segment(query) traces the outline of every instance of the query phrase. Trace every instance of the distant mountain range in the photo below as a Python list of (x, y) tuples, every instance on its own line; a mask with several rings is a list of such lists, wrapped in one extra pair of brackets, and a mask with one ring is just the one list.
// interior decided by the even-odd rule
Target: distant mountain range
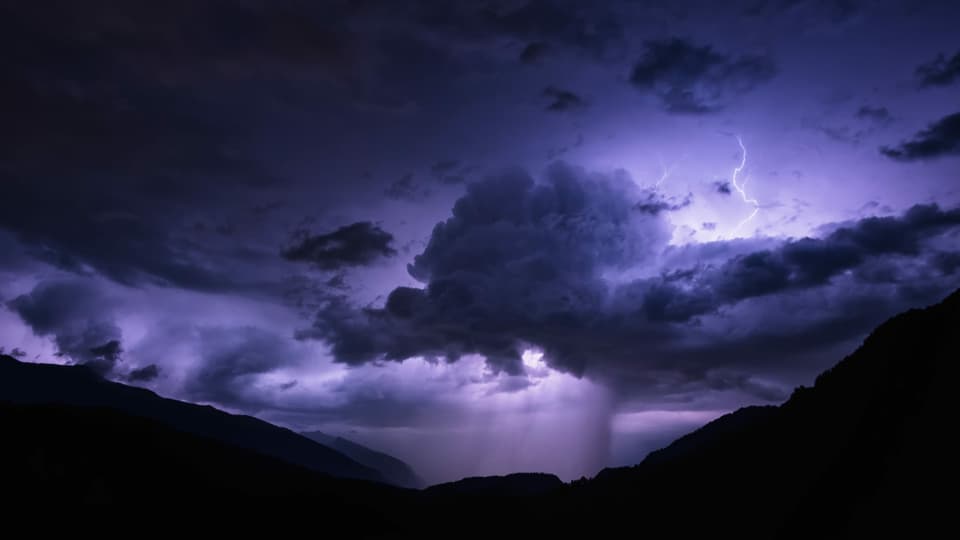
[(22, 405), (47, 405), (103, 408), (158, 422), (177, 430), (256, 452), (335, 477), (371, 480), (407, 487), (419, 487), (419, 480), (409, 466), (390, 456), (344, 441), (329, 445), (252, 417), (226, 413), (209, 406), (201, 406), (161, 397), (151, 391), (105, 380), (86, 367), (23, 363), (9, 356), (0, 356), (0, 402)]
[(503, 476), (469, 477), (458, 481), (434, 485), (424, 490), (428, 494), (434, 496), (485, 496), (506, 497), (543, 495), (558, 490), (564, 486), (563, 482), (555, 475), (542, 473), (515, 473)]
[(392, 456), (366, 447), (342, 437), (329, 435), (318, 431), (300, 433), (304, 436), (340, 452), (357, 462), (365, 466), (378, 471), (386, 482), (396, 486), (416, 489), (424, 487), (424, 483), (408, 464)]
[(878, 327), (856, 351), (819, 376), (812, 387), (799, 387), (781, 407), (747, 407), (720, 418), (652, 453), (637, 466), (604, 470), (594, 478), (565, 485), (551, 475), (525, 474), (469, 479), (416, 491), (380, 485), (408, 468), (376, 452), (313, 432), (310, 439), (255, 419), (161, 398), (148, 391), (103, 381), (84, 368), (23, 364), (10, 357), (0, 357), (0, 475), (6, 494), (87, 501), (164, 497), (166, 505), (209, 495), (221, 502), (267, 495), (312, 503), (311, 508), (322, 509), (324, 526), (342, 525), (362, 534), (440, 536), (460, 534), (553, 535), (628, 533), (632, 536), (771, 538), (929, 536), (940, 526), (952, 524), (956, 461), (957, 380), (960, 361), (960, 290), (937, 305), (900, 314)]
[(399, 489), (364, 480), (337, 479), (265, 454), (177, 429), (164, 422), (124, 413), (111, 407), (38, 404), (15, 404), (0, 401), (0, 427), (4, 436), (0, 451), (0, 496), (5, 501), (16, 501), (49, 508), (74, 506), (79, 503), (93, 503), (125, 506), (150, 504), (188, 509), (252, 498), (320, 501), (346, 516), (349, 510), (370, 506), (362, 512), (365, 516), (381, 504), (379, 499), (394, 500), (401, 496)]

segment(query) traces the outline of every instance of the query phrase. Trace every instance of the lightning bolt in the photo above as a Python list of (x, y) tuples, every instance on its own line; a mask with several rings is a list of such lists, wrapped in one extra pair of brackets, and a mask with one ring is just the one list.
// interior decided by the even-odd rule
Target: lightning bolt
[(757, 199), (749, 197), (746, 193), (745, 189), (746, 183), (745, 179), (742, 184), (738, 182), (738, 177), (745, 167), (747, 159), (747, 150), (744, 145), (740, 136), (735, 136), (740, 147), (742, 155), (740, 163), (733, 171), (732, 178), (732, 184), (735, 189), (740, 195), (744, 203), (751, 205), (753, 209), (749, 216), (742, 220), (733, 231), (735, 233), (744, 225), (754, 218), (759, 211), (760, 205)]
[(665, 182), (676, 167), (676, 164), (671, 165), (669, 168), (665, 166), (661, 155), (659, 159), (660, 166), (662, 173), (660, 177), (655, 184), (655, 188), (659, 189), (661, 185)]

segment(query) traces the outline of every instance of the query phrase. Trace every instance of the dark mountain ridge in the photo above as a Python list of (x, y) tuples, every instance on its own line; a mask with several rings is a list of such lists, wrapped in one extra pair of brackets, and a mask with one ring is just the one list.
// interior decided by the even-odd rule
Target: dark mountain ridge
[(424, 487), (424, 482), (407, 463), (391, 455), (377, 451), (342, 437), (329, 435), (319, 431), (302, 432), (301, 435), (340, 452), (361, 464), (378, 471), (387, 483), (401, 487), (417, 489)]
[[(779, 407), (748, 407), (724, 416), (654, 452), (636, 466), (605, 470), (592, 479), (563, 484), (548, 474), (466, 479), (419, 492), (389, 488), (368, 482), (333, 479), (271, 457), (170, 428), (154, 419), (129, 416), (104, 407), (103, 398), (73, 392), (58, 376), (91, 377), (71, 367), (29, 366), (32, 379), (21, 377), (19, 388), (10, 375), (25, 366), (9, 357), (0, 362), (0, 396), (16, 396), (23, 404), (0, 405), (7, 443), (2, 445), (7, 486), (40, 494), (62, 488), (55, 480), (65, 474), (101, 483), (106, 493), (150, 493), (154, 482), (169, 489), (200, 487), (233, 501), (253, 494), (274, 493), (300, 501), (321, 502), (327, 524), (360, 525), (395, 535), (447, 536), (465, 531), (481, 533), (592, 535), (629, 531), (656, 537), (705, 535), (742, 538), (857, 538), (881, 535), (927, 536), (952, 522), (955, 461), (956, 384), (960, 362), (960, 290), (933, 307), (906, 311), (879, 326), (857, 350), (818, 377), (812, 387), (800, 387)], [(145, 397), (141, 389), (118, 390), (109, 383), (92, 379), (80, 385), (88, 392), (134, 392)], [(218, 489), (220, 479), (241, 477), (251, 474), (249, 489)], [(159, 477), (149, 469), (156, 460), (171, 462)], [(144, 483), (130, 483), (120, 476), (144, 473)], [(72, 456), (85, 455), (87, 442), (99, 451), (80, 461)], [(60, 405), (30, 405), (60, 395)], [(58, 474), (37, 474), (23, 464), (41, 463), (40, 470)], [(101, 457), (112, 451), (124, 457), (116, 462)], [(209, 408), (180, 404), (235, 418)], [(215, 461), (209, 476), (198, 474)]]
[(86, 367), (23, 363), (9, 356), (0, 356), (0, 402), (24, 405), (51, 405), (106, 408), (160, 422), (180, 431), (204, 437), (280, 459), (314, 471), (338, 477), (382, 481), (382, 476), (375, 470), (360, 464), (341, 453), (302, 436), (292, 431), (249, 416), (229, 414), (212, 407), (192, 404), (162, 397), (148, 390), (105, 380)]
[(515, 473), (501, 476), (471, 477), (452, 482), (438, 484), (428, 487), (425, 491), (429, 496), (463, 496), (510, 497), (543, 495), (557, 490), (563, 487), (564, 483), (555, 475), (543, 473)]
[[(637, 466), (602, 471), (595, 479), (575, 485), (576, 494), (594, 502), (592, 509), (603, 516), (626, 505), (644, 507), (662, 523), (674, 523), (673, 531), (704, 532), (724, 523), (740, 536), (762, 537), (820, 535), (856, 536), (885, 530), (888, 525), (906, 526), (911, 519), (935, 520), (944, 516), (937, 510), (943, 501), (933, 494), (952, 486), (943, 479), (943, 473), (954, 468), (956, 446), (953, 431), (957, 409), (954, 389), (960, 356), (960, 290), (937, 305), (905, 312), (880, 325), (855, 352), (818, 376), (813, 387), (801, 387), (780, 407), (747, 407), (720, 418), (653, 453)], [(692, 509), (696, 509), (698, 520), (682, 519)]]

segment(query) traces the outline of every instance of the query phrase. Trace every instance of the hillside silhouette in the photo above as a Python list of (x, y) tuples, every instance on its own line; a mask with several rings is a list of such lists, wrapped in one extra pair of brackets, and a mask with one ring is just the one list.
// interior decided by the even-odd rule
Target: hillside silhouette
[(547, 494), (555, 491), (563, 487), (563, 483), (556, 475), (541, 473), (515, 473), (502, 476), (472, 477), (462, 479), (458, 481), (439, 484), (431, 486), (424, 491), (431, 496), (475, 496), (496, 497), (531, 496)]
[(318, 431), (300, 433), (304, 436), (342, 453), (357, 462), (363, 465), (378, 471), (386, 482), (396, 486), (410, 488), (422, 488), (425, 484), (409, 464), (391, 455), (367, 447), (345, 438), (331, 435)]
[(23, 363), (9, 356), (0, 356), (0, 402), (27, 405), (34, 404), (112, 409), (130, 415), (156, 421), (183, 432), (201, 436), (280, 459), (319, 472), (338, 477), (383, 481), (383, 477), (376, 470), (360, 464), (341, 453), (302, 436), (292, 431), (249, 416), (230, 414), (209, 406), (196, 405), (162, 397), (148, 390), (105, 380), (87, 367)]
[(211, 439), (180, 431), (160, 422), (123, 413), (110, 408), (1, 403), (0, 411), (6, 443), (1, 446), (5, 489), (16, 488), (16, 493), (28, 500), (56, 503), (122, 503), (130, 496), (152, 502), (176, 494), (177, 499), (195, 500), (213, 498), (229, 500), (239, 497), (333, 497), (351, 500), (351, 492), (361, 491), (365, 501), (378, 493), (391, 494), (398, 489), (373, 482), (337, 479), (276, 458)]
[[(687, 537), (697, 535), (744, 538), (859, 537), (894, 534), (924, 536), (950, 520), (957, 443), (953, 443), (956, 412), (955, 383), (960, 359), (960, 290), (935, 306), (903, 312), (878, 327), (857, 350), (817, 377), (812, 387), (799, 387), (781, 406), (747, 407), (724, 416), (654, 452), (638, 465), (604, 470), (595, 477), (564, 485), (549, 474), (466, 479), (418, 491), (393, 488), (369, 481), (334, 478), (250, 445), (246, 428), (258, 433), (289, 432), (260, 421), (161, 398), (149, 392), (103, 381), (81, 368), (21, 364), (8, 356), (0, 360), (0, 397), (3, 434), (2, 471), (8, 490), (33, 494), (68, 493), (81, 500), (185, 491), (236, 500), (255, 495), (321, 503), (326, 526), (351, 524), (396, 535), (445, 536), (463, 533), (554, 534), (603, 534), (617, 530), (639, 535)], [(214, 436), (164, 422), (166, 411), (186, 410), (232, 427), (235, 441), (214, 430)], [(325, 460), (334, 450), (307, 440)]]
[[(721, 530), (744, 537), (858, 536), (889, 531), (892, 525), (912, 529), (944, 518), (945, 501), (938, 494), (954, 488), (943, 476), (955, 467), (954, 429), (957, 408), (954, 389), (960, 358), (960, 290), (936, 306), (910, 310), (892, 318), (876, 329), (856, 351), (817, 377), (813, 387), (801, 387), (780, 407), (747, 407), (720, 418), (651, 454), (638, 466), (602, 471), (595, 479), (575, 485), (573, 497), (589, 501), (589, 512), (610, 517), (627, 508), (641, 508), (666, 529), (693, 533)], [(692, 510), (698, 518), (688, 519)]]

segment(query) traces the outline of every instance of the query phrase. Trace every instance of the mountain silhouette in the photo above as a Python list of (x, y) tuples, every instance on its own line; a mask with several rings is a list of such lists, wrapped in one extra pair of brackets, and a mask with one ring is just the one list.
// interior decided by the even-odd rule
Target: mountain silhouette
[(319, 431), (300, 433), (304, 436), (342, 453), (357, 462), (378, 472), (386, 482), (396, 486), (416, 489), (424, 486), (424, 482), (407, 463), (391, 455), (374, 450), (342, 437), (329, 435)]
[(179, 500), (232, 500), (242, 497), (320, 498), (344, 500), (354, 505), (384, 497), (396, 498), (399, 489), (373, 482), (334, 478), (271, 456), (179, 430), (164, 423), (105, 407), (87, 407), (44, 404), (13, 404), (8, 402), (0, 404), (4, 441), (0, 448), (5, 499), (13, 495), (24, 500), (45, 504), (70, 503), (129, 503), (130, 499), (172, 503)]
[(436, 496), (487, 496), (499, 497), (543, 495), (562, 488), (564, 484), (556, 475), (541, 473), (514, 473), (503, 476), (469, 477), (453, 482), (439, 484), (431, 486), (424, 491), (429, 495)]
[(0, 402), (25, 405), (51, 405), (106, 408), (159, 422), (180, 431), (205, 437), (286, 461), (314, 471), (337, 477), (384, 481), (380, 473), (351, 459), (342, 453), (286, 429), (249, 416), (229, 414), (209, 406), (196, 405), (162, 397), (148, 390), (107, 381), (86, 367), (23, 363), (9, 356), (0, 356)]
[[(324, 526), (342, 525), (397, 536), (448, 536), (459, 534), (611, 535), (624, 534), (658, 537), (812, 538), (925, 537), (952, 523), (957, 447), (954, 436), (957, 414), (955, 385), (960, 361), (960, 294), (959, 290), (935, 306), (903, 312), (877, 327), (857, 350), (818, 376), (812, 387), (800, 387), (780, 406), (746, 407), (716, 420), (652, 453), (637, 466), (606, 469), (593, 478), (564, 484), (551, 475), (527, 474), (465, 479), (415, 492), (363, 480), (330, 478), (319, 465), (296, 464), (296, 457), (320, 456), (318, 463), (342, 475), (344, 466), (358, 479), (380, 475), (323, 445), (258, 420), (161, 398), (150, 392), (105, 381), (83, 368), (23, 364), (8, 356), (0, 359), (0, 430), (5, 438), (0, 448), (0, 474), (8, 491), (37, 498), (65, 496), (78, 501), (177, 493), (229, 501), (262, 494), (308, 502), (324, 511)], [(272, 442), (255, 444), (259, 435)]]
[(945, 516), (945, 501), (938, 496), (941, 489), (953, 489), (954, 484), (944, 480), (944, 473), (955, 468), (957, 445), (953, 442), (957, 408), (955, 392), (960, 356), (960, 294), (958, 290), (938, 305), (899, 314), (878, 327), (856, 351), (817, 377), (813, 387), (801, 387), (780, 407), (747, 407), (718, 419), (651, 454), (637, 466), (605, 470), (592, 480), (576, 483), (571, 498), (587, 503), (588, 511), (600, 516), (614, 516), (627, 508), (642, 508), (659, 528), (680, 533), (724, 532), (742, 537), (862, 536), (887, 533), (895, 526), (916, 530)]

